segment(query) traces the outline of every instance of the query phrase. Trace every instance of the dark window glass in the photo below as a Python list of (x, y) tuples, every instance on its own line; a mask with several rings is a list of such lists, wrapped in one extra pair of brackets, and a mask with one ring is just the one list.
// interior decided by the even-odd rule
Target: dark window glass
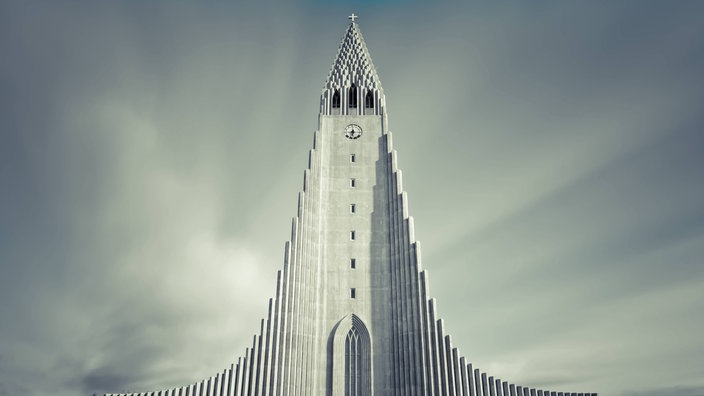
[(355, 84), (352, 84), (352, 85), (349, 90), (349, 107), (352, 108), (356, 108), (357, 106), (357, 88)]
[(335, 91), (332, 98), (332, 107), (335, 108), (339, 108), (340, 106), (340, 95), (339, 90), (335, 90)]

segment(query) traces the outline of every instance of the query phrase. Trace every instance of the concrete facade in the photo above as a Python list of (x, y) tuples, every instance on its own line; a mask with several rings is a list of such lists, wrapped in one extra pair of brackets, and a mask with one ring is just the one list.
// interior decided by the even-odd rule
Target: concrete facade
[[(382, 395), (528, 395), (528, 389), (490, 376), (476, 368), (454, 347), (441, 319), (436, 317), (436, 302), (428, 296), (427, 277), (421, 265), (420, 243), (415, 240), (413, 218), (409, 216), (402, 178), (387, 121), (384, 92), (357, 24), (352, 17), (321, 95), (319, 121), (298, 201), (298, 209), (292, 223), (291, 240), (285, 244), (284, 266), (277, 274), (276, 295), (270, 300), (268, 314), (251, 346), (235, 364), (209, 379), (179, 388), (157, 392), (118, 394), (133, 396), (329, 395), (333, 396)], [(552, 393), (539, 389), (539, 395)]]

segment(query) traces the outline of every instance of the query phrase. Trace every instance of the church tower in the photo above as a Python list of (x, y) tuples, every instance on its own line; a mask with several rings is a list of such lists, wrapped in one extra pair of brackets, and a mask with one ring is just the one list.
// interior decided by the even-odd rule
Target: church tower
[(445, 332), (442, 319), (436, 317), (436, 302), (428, 296), (427, 279), (420, 260), (420, 243), (414, 239), (414, 223), (408, 212), (407, 199), (388, 127), (384, 91), (353, 13), (321, 94), (318, 124), (293, 222), (290, 241), (286, 243), (283, 267), (277, 274), (276, 294), (269, 302), (268, 314), (250, 348), (231, 367), (208, 379), (185, 387), (157, 392), (121, 394), (132, 396), (249, 396), (290, 395), (356, 396), (387, 395), (528, 396), (571, 395), (518, 386), (487, 375), (474, 367), (459, 352)]

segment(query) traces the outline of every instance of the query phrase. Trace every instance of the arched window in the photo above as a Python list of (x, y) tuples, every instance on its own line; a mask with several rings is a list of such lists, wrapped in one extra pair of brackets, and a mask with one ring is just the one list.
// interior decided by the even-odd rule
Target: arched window
[(357, 88), (355, 84), (352, 84), (349, 90), (349, 99), (348, 103), (350, 108), (356, 108), (357, 106)]
[(329, 355), (332, 359), (332, 364), (328, 366), (333, 388), (332, 395), (357, 396), (368, 396), (373, 394), (372, 388), (373, 378), (372, 360), (373, 350), (370, 333), (361, 319), (354, 314), (343, 317), (334, 328), (332, 345), (329, 344)]
[(365, 108), (373, 108), (374, 106), (374, 97), (372, 92), (370, 91), (368, 91), (365, 97)]
[(361, 396), (363, 388), (361, 378), (362, 371), (360, 358), (362, 345), (356, 327), (352, 326), (346, 337), (345, 344), (345, 396)]
[(335, 91), (332, 98), (332, 107), (335, 108), (339, 108), (340, 106), (340, 95), (339, 90), (335, 90)]

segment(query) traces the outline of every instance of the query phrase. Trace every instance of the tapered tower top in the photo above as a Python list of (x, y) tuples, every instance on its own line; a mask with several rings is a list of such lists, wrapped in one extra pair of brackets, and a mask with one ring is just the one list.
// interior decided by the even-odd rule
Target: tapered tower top
[[(326, 80), (321, 99), (321, 113), (328, 115), (344, 115), (348, 114), (369, 115), (378, 115), (383, 114), (384, 102), (383, 90), (380, 83), (379, 78), (356, 20), (358, 16), (353, 14), (348, 17), (351, 21), (341, 42), (334, 62)], [(350, 107), (357, 108), (355, 100), (358, 95), (360, 104), (363, 100), (366, 107), (359, 106), (359, 111), (349, 111)], [(363, 108), (374, 109), (374, 111), (367, 111)], [(342, 108), (339, 112), (332, 109)]]

